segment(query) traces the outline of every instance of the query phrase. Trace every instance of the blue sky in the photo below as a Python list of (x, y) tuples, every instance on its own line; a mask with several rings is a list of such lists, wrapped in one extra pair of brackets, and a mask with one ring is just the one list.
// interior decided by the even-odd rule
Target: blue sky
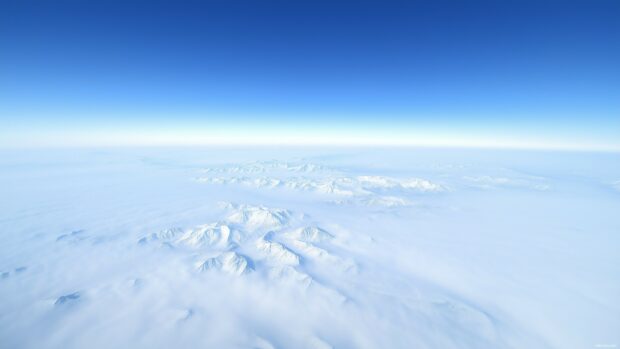
[(616, 1), (241, 1), (74, 1), (0, 1), (0, 98), (0, 146), (247, 143), (334, 143), (510, 146), (591, 149), (620, 149), (620, 2)]

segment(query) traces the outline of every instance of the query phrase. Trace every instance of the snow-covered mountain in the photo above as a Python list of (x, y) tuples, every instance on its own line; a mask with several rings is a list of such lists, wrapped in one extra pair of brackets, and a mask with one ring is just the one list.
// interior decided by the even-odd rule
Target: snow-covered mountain
[(620, 312), (618, 304), (620, 261), (618, 256), (620, 197), (617, 188), (620, 166), (614, 155), (529, 153), (408, 149), (404, 150), (306, 149), (285, 152), (248, 149), (246, 153), (217, 148), (188, 150), (122, 149), (101, 151), (69, 150), (30, 154), (5, 152), (0, 161), (0, 330), (0, 348), (548, 348), (583, 348), (619, 344)]

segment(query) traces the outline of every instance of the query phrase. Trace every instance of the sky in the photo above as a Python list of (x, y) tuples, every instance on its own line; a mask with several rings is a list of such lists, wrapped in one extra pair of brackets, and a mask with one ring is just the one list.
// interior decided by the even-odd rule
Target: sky
[(8, 1), (0, 1), (0, 147), (96, 145), (229, 144), (375, 144), (512, 147), (599, 150), (620, 150), (620, 1), (290, 1), (110, 1)]

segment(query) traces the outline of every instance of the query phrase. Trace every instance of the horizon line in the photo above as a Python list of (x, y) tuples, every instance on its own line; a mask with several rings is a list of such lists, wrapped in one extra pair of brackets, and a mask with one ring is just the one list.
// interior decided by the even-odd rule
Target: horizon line
[(356, 139), (324, 140), (318, 139), (285, 139), (281, 140), (267, 139), (240, 140), (233, 137), (223, 137), (227, 139), (215, 138), (210, 140), (192, 141), (169, 140), (156, 142), (148, 142), (143, 140), (125, 141), (65, 142), (20, 142), (13, 144), (0, 144), (0, 150), (66, 149), (111, 148), (182, 148), (205, 147), (280, 147), (284, 146), (297, 147), (336, 147), (355, 148), (376, 147), (399, 148), (465, 149), (506, 150), (527, 150), (552, 151), (587, 152), (620, 153), (620, 145), (598, 144), (588, 144), (552, 142), (545, 143), (538, 141), (529, 142), (499, 141), (482, 140), (478, 141), (430, 141), (371, 139), (360, 140)]

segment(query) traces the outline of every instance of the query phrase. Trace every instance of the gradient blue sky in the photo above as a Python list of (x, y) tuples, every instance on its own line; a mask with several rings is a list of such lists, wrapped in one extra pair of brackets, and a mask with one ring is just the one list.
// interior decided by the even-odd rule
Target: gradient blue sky
[(620, 1), (294, 1), (100, 1), (0, 1), (0, 146), (251, 143), (338, 143), (509, 146), (620, 150)]

